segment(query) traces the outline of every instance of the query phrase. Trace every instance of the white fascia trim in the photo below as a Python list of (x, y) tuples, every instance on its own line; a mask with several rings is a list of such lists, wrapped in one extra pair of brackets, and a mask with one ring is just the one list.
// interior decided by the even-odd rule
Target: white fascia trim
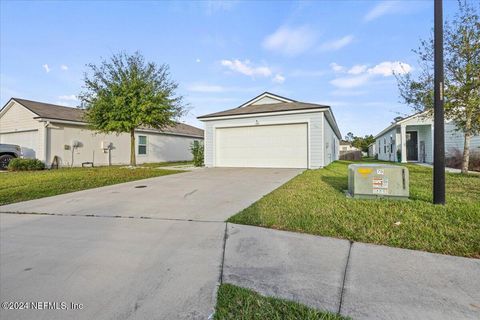
[(38, 129), (28, 129), (18, 130), (10, 131), (0, 132), (0, 134), (4, 134), (19, 133), (30, 132), (37, 131), (40, 129), (36, 128)]
[[(152, 129), (138, 129), (134, 131), (137, 132), (143, 132), (159, 134), (178, 136), (188, 137), (195, 138), (203, 139), (205, 137), (201, 136), (191, 135), (175, 133), (167, 132), (160, 132), (156, 130)], [(87, 123), (78, 121), (76, 121), (60, 120), (51, 118), (36, 118), (39, 122), (43, 122), (48, 121), (53, 123), (70, 124), (83, 126), (87, 126)]]
[(201, 121), (211, 121), (220, 120), (235, 119), (246, 118), (263, 117), (267, 116), (286, 115), (293, 114), (325, 112), (328, 109), (308, 109), (300, 110), (286, 111), (272, 112), (254, 113), (238, 115), (223, 116), (219, 116), (199, 119)]
[(250, 105), (251, 105), (265, 97), (267, 97), (284, 102), (293, 102), (294, 100), (289, 99), (285, 98), (272, 94), (268, 93), (264, 93), (257, 97), (252, 100), (248, 101), (245, 103), (239, 106), (238, 108), (244, 107)]

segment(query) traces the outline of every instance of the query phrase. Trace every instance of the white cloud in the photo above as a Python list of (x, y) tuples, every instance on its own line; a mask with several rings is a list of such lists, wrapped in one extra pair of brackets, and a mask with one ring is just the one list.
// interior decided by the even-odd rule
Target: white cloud
[(364, 21), (368, 22), (385, 15), (395, 13), (401, 10), (401, 5), (400, 1), (382, 1), (373, 7), (364, 17)]
[[(398, 61), (384, 61), (370, 68), (365, 65), (355, 65), (346, 72), (354, 76), (342, 77), (331, 80), (330, 83), (335, 86), (341, 89), (358, 87), (366, 84), (372, 77), (381, 76), (387, 77), (391, 76), (395, 73), (400, 74), (405, 74), (410, 72), (414, 69), (409, 64)], [(343, 72), (345, 67), (332, 63), (331, 66), (334, 71)]]
[(346, 88), (352, 88), (364, 85), (370, 79), (371, 75), (367, 74), (362, 74), (364, 75), (361, 75), (349, 77), (336, 78), (336, 79), (330, 81), (331, 84), (339, 88), (345, 89)]
[(285, 77), (279, 74), (276, 74), (274, 78), (271, 80), (275, 83), (279, 83), (279, 84), (283, 83), (286, 79)]
[(49, 73), (51, 70), (49, 66), (47, 65), (49, 64), (43, 64), (42, 66), (45, 70), (46, 73)]
[(264, 66), (256, 67), (252, 66), (249, 60), (244, 60), (243, 62), (237, 59), (233, 60), (221, 60), (221, 65), (226, 67), (235, 72), (237, 72), (245, 75), (254, 77), (255, 76), (270, 77), (273, 71), (268, 67)]
[(338, 64), (334, 62), (330, 64), (331, 69), (335, 72), (343, 72), (345, 71), (345, 67)]
[(68, 101), (77, 101), (77, 97), (73, 94), (71, 95), (63, 95), (58, 97), (58, 99)]
[(355, 65), (346, 72), (350, 74), (357, 75), (363, 73), (367, 70), (367, 66), (365, 65)]
[(346, 46), (352, 42), (354, 38), (353, 35), (348, 35), (341, 38), (331, 41), (325, 43), (320, 46), (320, 51), (333, 51), (338, 50)]
[(67, 65), (62, 64), (61, 66), (61, 70), (66, 71), (69, 69)]
[(200, 63), (201, 61), (198, 57), (196, 60), (197, 63)]
[(392, 62), (390, 61), (386, 61), (380, 63), (369, 69), (368, 68), (368, 73), (377, 75), (390, 76), (394, 74), (392, 73), (400, 74), (404, 74), (408, 73), (412, 71), (412, 67), (409, 64), (397, 61)]
[(313, 46), (315, 42), (316, 35), (312, 30), (304, 26), (302, 27), (292, 28), (285, 26), (283, 26), (278, 29), (271, 35), (267, 36), (263, 42), (263, 47), (269, 50), (279, 52), (291, 56), (299, 54), (304, 52)]

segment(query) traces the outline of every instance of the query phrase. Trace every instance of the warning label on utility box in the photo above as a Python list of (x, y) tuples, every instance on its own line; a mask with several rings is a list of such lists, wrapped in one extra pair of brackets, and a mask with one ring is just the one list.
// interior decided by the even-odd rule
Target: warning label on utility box
[(372, 185), (373, 189), (372, 192), (375, 194), (388, 194), (388, 178), (386, 177), (373, 177), (372, 181)]

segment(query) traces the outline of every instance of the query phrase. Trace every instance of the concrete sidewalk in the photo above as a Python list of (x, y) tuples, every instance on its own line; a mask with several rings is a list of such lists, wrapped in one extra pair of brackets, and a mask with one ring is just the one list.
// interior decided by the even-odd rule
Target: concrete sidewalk
[(296, 301), (318, 309), (326, 310), (356, 319), (480, 319), (480, 260), (449, 256), (361, 243), (353, 243), (343, 240), (241, 225), (228, 224), (223, 273), (224, 282), (252, 289), (264, 295), (279, 297)]

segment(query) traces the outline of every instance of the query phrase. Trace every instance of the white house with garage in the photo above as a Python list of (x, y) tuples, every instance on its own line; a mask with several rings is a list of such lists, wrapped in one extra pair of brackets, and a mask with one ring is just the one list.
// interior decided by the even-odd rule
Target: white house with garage
[[(375, 136), (375, 145), (370, 148), (377, 155), (379, 160), (390, 161), (410, 162), (433, 163), (433, 116), (426, 111), (403, 118), (396, 118), (394, 122)], [(453, 121), (445, 120), (445, 150), (447, 158), (456, 149), (463, 152), (464, 142), (464, 135), (457, 127)], [(477, 150), (480, 146), (480, 136), (475, 136), (471, 138), (471, 150)]]
[(205, 166), (210, 167), (254, 167), (277, 168), (305, 168), (314, 169), (323, 167), (338, 159), (341, 135), (330, 106), (301, 102), (266, 92), (235, 108), (198, 117), (205, 125)]
[[(130, 159), (130, 139), (129, 134), (100, 134), (88, 128), (87, 124), (83, 119), (85, 110), (16, 98), (11, 98), (0, 111), (0, 144), (15, 144), (20, 146), (24, 157), (41, 159), (48, 167), (55, 158), (59, 160), (59, 166), (79, 166), (83, 163), (91, 162), (95, 165), (122, 164), (128, 164)], [(137, 163), (192, 160), (190, 146), (193, 141), (202, 141), (204, 135), (203, 130), (183, 123), (177, 123), (177, 125), (160, 130), (149, 128), (141, 128), (135, 131)]]

